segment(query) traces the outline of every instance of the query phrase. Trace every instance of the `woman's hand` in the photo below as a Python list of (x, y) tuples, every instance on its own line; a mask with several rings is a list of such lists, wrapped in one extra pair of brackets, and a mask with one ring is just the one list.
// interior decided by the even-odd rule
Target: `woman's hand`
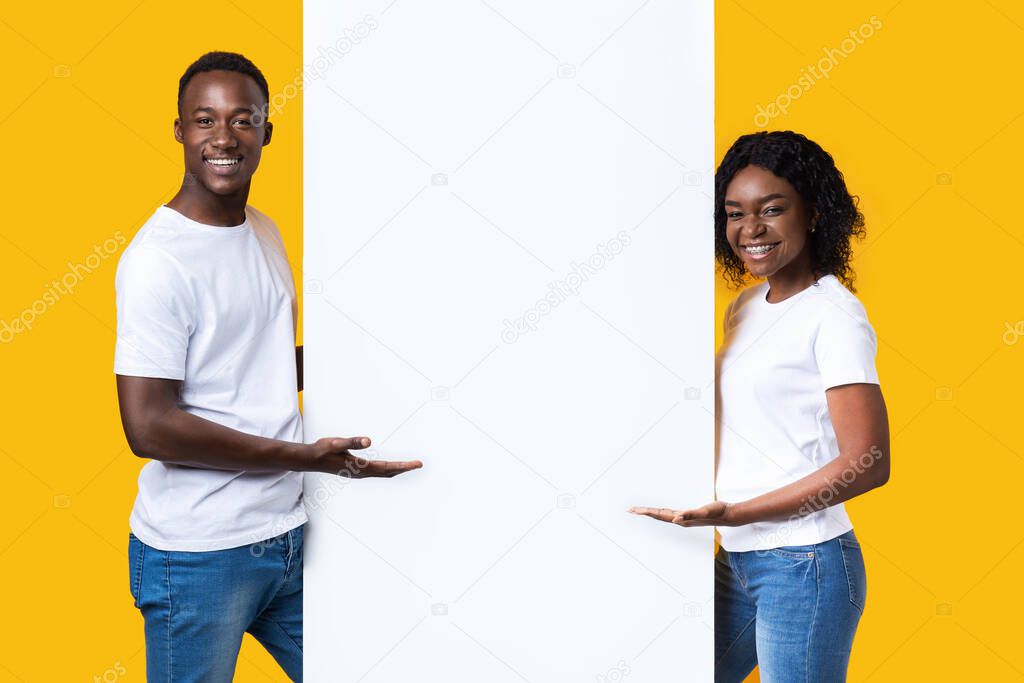
[(715, 501), (698, 508), (682, 511), (665, 508), (637, 507), (630, 508), (629, 513), (647, 516), (661, 521), (673, 523), (685, 527), (708, 526), (734, 526), (738, 525), (732, 518), (731, 512), (732, 506), (724, 501)]

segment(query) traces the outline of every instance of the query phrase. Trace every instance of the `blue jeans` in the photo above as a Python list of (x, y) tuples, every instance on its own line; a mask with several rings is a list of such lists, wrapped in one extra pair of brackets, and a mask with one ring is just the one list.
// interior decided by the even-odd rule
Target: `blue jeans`
[(769, 550), (730, 553), (720, 548), (715, 559), (715, 682), (720, 683), (740, 683), (758, 665), (761, 683), (831, 683), (844, 681), (855, 632), (865, 604), (866, 576), (860, 546), (852, 530), (831, 540), (811, 545), (782, 547)]
[(247, 631), (265, 647), (294, 682), (302, 680), (303, 556), (303, 529), (302, 525), (274, 538), (231, 549), (202, 552), (162, 551), (146, 545), (131, 533), (129, 537), (129, 565), (132, 597), (144, 617), (148, 682), (175, 683), (231, 683), (243, 635)]

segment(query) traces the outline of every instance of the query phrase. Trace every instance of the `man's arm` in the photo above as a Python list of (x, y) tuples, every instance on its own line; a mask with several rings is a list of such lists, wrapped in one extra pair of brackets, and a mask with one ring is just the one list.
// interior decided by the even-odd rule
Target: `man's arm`
[(344, 438), (330, 437), (321, 439), (311, 444), (294, 443), (251, 435), (232, 429), (181, 410), (177, 405), (182, 382), (174, 380), (117, 375), (117, 387), (122, 424), (131, 450), (138, 456), (170, 463), (205, 468), (244, 471), (307, 471), (331, 473), (355, 478), (370, 477), (389, 477), (422, 467), (421, 461), (394, 462), (388, 461), (367, 461), (349, 452), (368, 447), (371, 439), (364, 437)]

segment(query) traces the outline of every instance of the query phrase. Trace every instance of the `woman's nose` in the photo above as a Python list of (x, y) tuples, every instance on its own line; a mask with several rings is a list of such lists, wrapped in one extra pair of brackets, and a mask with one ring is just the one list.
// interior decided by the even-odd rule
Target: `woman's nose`
[(749, 238), (755, 237), (761, 235), (766, 231), (766, 227), (763, 222), (756, 218), (745, 223), (743, 227), (743, 234)]

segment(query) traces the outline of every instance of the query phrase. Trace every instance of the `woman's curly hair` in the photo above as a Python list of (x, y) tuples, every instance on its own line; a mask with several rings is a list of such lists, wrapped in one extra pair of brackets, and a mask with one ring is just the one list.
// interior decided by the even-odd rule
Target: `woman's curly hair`
[(808, 235), (812, 270), (818, 275), (833, 274), (852, 291), (855, 275), (850, 265), (851, 253), (851, 238), (864, 238), (864, 218), (857, 206), (857, 198), (848, 192), (843, 175), (836, 167), (833, 158), (816, 143), (801, 134), (791, 131), (764, 131), (739, 137), (725, 155), (715, 174), (715, 254), (724, 278), (734, 286), (745, 285), (747, 272), (742, 260), (732, 250), (726, 236), (726, 214), (724, 205), (726, 189), (736, 174), (749, 165), (761, 167), (788, 181), (818, 215), (814, 232)]

